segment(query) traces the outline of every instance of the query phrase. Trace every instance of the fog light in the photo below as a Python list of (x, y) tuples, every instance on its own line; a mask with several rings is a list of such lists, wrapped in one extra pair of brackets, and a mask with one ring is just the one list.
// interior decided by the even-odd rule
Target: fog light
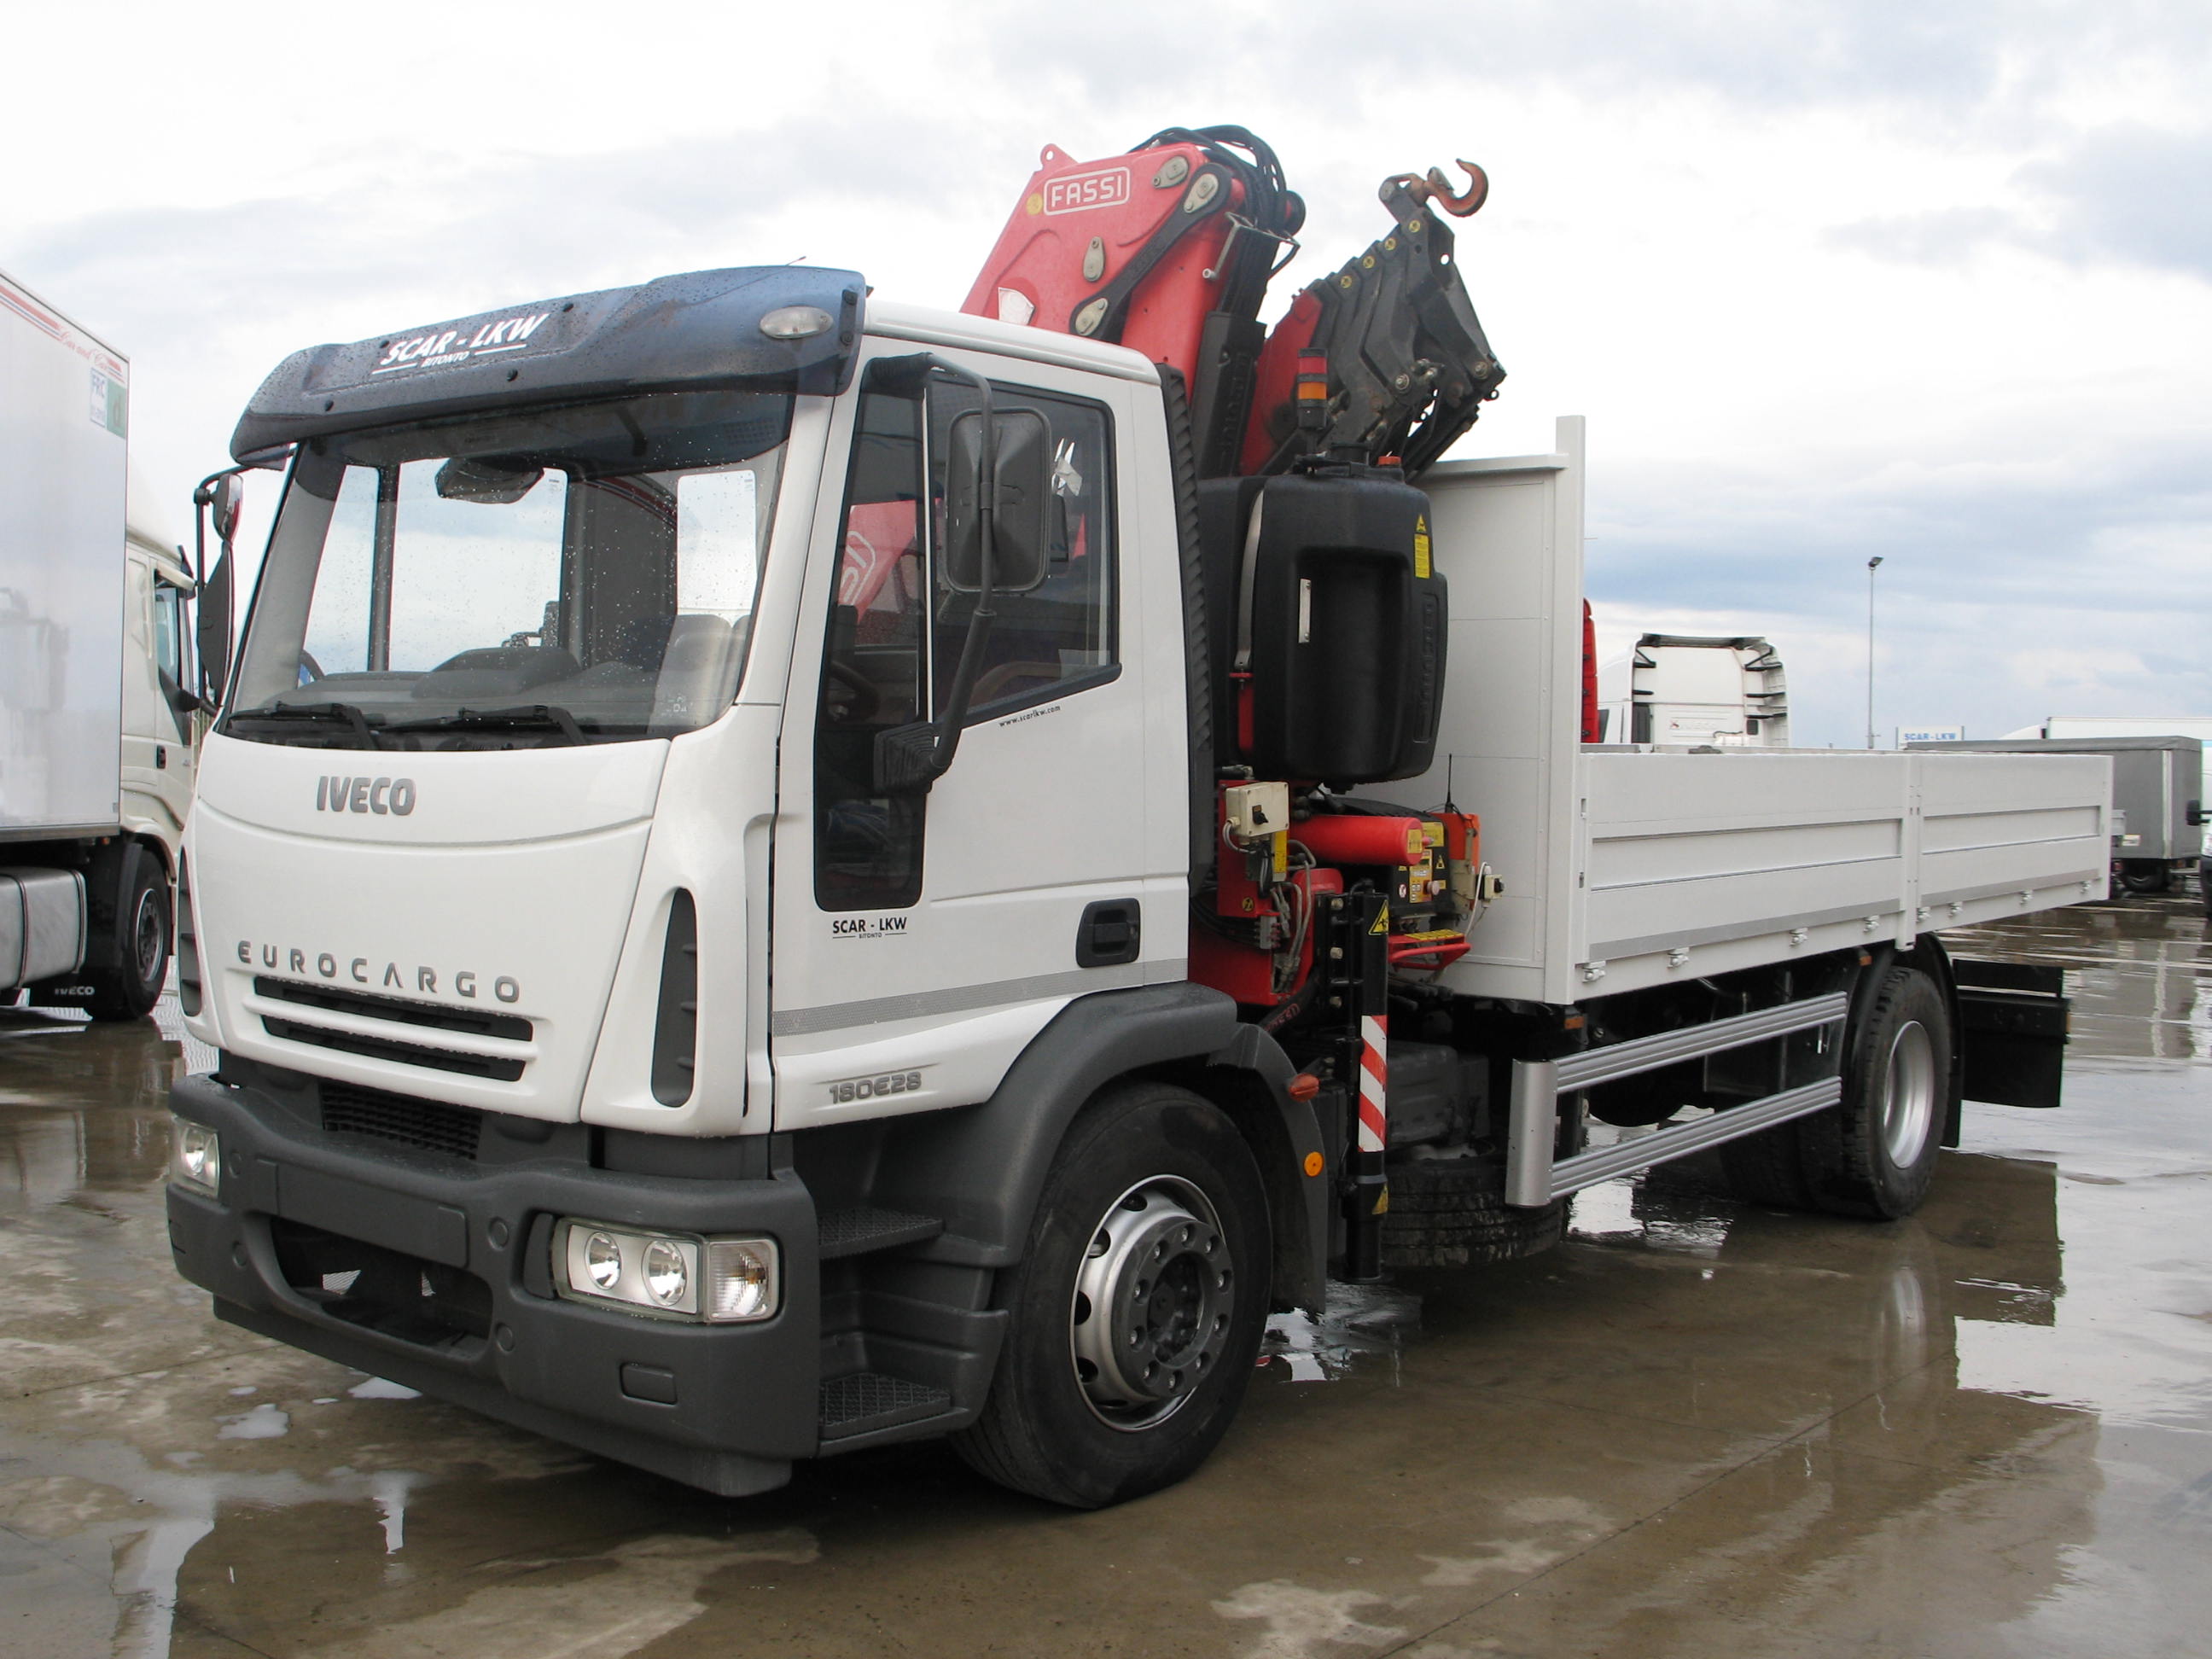
[(171, 1162), (171, 1178), (178, 1183), (198, 1188), (212, 1195), (218, 1192), (220, 1176), (220, 1148), (217, 1133), (202, 1125), (173, 1115), (173, 1155)]
[(707, 1286), (705, 1318), (711, 1322), (741, 1322), (768, 1318), (776, 1312), (780, 1299), (778, 1249), (774, 1241), (763, 1238), (715, 1238), (706, 1242), (704, 1264)]
[(699, 1239), (635, 1232), (586, 1220), (566, 1219), (556, 1229), (555, 1254), (557, 1293), (571, 1299), (622, 1305), (641, 1313), (698, 1316)]
[(654, 1301), (665, 1307), (676, 1307), (683, 1302), (690, 1282), (684, 1250), (672, 1240), (657, 1238), (647, 1246), (643, 1261), (643, 1275), (647, 1291)]
[(587, 1275), (593, 1285), (602, 1291), (611, 1290), (621, 1274), (621, 1258), (619, 1247), (613, 1237), (603, 1232), (592, 1232), (585, 1245), (585, 1261)]

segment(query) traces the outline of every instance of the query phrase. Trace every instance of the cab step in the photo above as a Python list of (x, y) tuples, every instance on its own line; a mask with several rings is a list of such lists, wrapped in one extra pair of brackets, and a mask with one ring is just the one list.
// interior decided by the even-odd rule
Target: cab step
[(859, 1206), (825, 1212), (819, 1218), (819, 1257), (825, 1261), (893, 1249), (934, 1238), (945, 1230), (939, 1218), (866, 1206)]
[(944, 1414), (951, 1409), (951, 1395), (945, 1390), (884, 1373), (858, 1372), (823, 1382), (819, 1393), (818, 1429), (823, 1440), (848, 1437)]

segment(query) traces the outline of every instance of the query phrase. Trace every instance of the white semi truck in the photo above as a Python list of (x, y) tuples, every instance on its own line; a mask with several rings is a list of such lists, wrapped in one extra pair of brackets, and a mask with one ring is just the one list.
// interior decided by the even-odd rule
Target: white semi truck
[(1391, 235), (1299, 297), (1285, 353), (1243, 326), (1297, 210), (1249, 133), (1172, 131), (1104, 163), (1048, 152), (964, 314), (890, 304), (851, 270), (741, 267), (561, 298), (296, 354), (271, 374), (240, 422), (234, 454), (290, 469), (190, 827), (183, 1005), (220, 1067), (179, 1084), (169, 1218), (178, 1265), (235, 1324), (723, 1494), (771, 1488), (797, 1460), (942, 1433), (990, 1478), (1070, 1505), (1111, 1504), (1188, 1474), (1226, 1431), (1271, 1309), (1319, 1305), (1326, 1278), (1497, 1261), (1549, 1245), (1575, 1188), (1708, 1146), (1756, 1199), (1881, 1219), (1917, 1206), (1966, 1099), (2053, 1105), (2066, 1014), (2056, 970), (1952, 961), (1936, 933), (2104, 892), (2109, 765), (2104, 759), (1583, 746), (1581, 422), (1539, 456), (1437, 462), (1499, 377), (1449, 260), (1441, 178), (1390, 181)]
[(196, 581), (127, 463), (131, 374), (127, 360), (27, 289), (0, 274), (0, 1002), (87, 1008), (96, 1020), (143, 1018), (158, 998), (171, 957), (173, 883), (193, 782), (198, 681), (186, 618)]

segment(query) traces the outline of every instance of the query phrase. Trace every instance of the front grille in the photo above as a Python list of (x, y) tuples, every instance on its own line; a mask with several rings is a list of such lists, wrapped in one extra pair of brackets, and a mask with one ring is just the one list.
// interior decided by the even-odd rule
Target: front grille
[(465, 1034), (526, 1042), (532, 1036), (532, 1023), (526, 1017), (358, 993), (334, 988), (257, 975), (252, 987), (259, 996), (305, 1006)]
[(359, 1035), (263, 1015), (261, 1021), (269, 1036), (308, 1045), (466, 1076), (509, 1082), (520, 1079), (526, 1067), (522, 1060), (470, 1054), (387, 1038)]
[(325, 1132), (363, 1135), (474, 1161), (483, 1115), (472, 1109), (427, 1101), (361, 1085), (327, 1081), (320, 1085), (322, 1121)]

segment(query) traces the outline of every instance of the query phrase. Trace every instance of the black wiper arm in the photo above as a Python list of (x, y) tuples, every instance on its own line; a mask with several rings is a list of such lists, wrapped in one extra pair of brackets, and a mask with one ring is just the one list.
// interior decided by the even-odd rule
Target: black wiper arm
[(310, 704), (269, 704), (255, 708), (232, 711), (224, 722), (226, 726), (239, 720), (285, 720), (339, 721), (348, 726), (366, 747), (377, 747), (375, 732), (368, 715), (356, 705), (338, 702)]
[(566, 708), (543, 703), (499, 709), (473, 709), (463, 708), (453, 714), (393, 724), (385, 729), (395, 732), (468, 729), (548, 729), (559, 732), (568, 743), (580, 744), (588, 741), (579, 722)]

